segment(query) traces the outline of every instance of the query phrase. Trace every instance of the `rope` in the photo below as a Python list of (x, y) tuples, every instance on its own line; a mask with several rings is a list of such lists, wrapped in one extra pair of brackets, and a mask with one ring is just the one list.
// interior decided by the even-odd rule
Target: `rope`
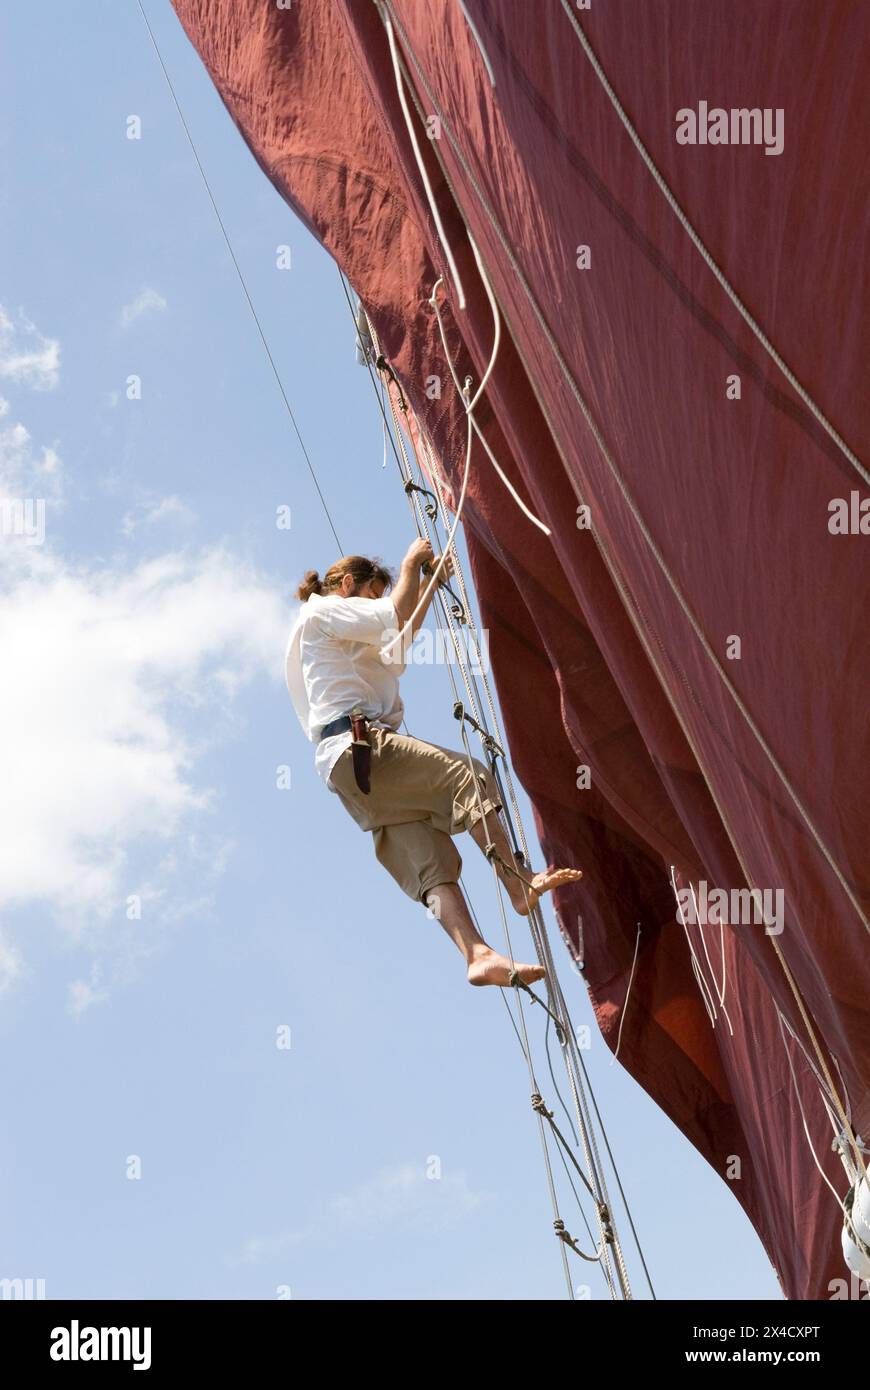
[(697, 922), (708, 965), (709, 965), (720, 1003), (724, 1010), (724, 998), (727, 982), (724, 943), (724, 922), (720, 916), (720, 949), (722, 964), (722, 982), (721, 989), (718, 983), (707, 946), (696, 895), (693, 884), (690, 880), (690, 888), (695, 908)]
[(851, 1228), (851, 1221), (844, 1202), (840, 1197), (825, 1173), (820, 1163), (813, 1145), (799, 1091), (795, 1072), (790, 1052), (787, 1045), (782, 1025), (782, 1017), (777, 1008), (779, 1019), (780, 1032), (790, 1071), (793, 1089), (800, 1113), (804, 1131), (809, 1148), (818, 1171), (829, 1189), (842, 1212), (845, 1221)]
[(850, 1121), (835, 1087), (820, 1047), (807, 1010), (791, 970), (782, 952), (776, 939), (771, 937), (772, 944), (785, 974), (803, 1021), (811, 1040), (831, 1095), (856, 1159), (858, 1169), (870, 1184), (870, 1177)]
[[(552, 534), (550, 528), (534, 514), (523, 500), (499, 463), (481, 428), (472, 416), (473, 427), (485, 450), (498, 476), (516, 504), (527, 518), (548, 537)], [(436, 281), (429, 303), (435, 312), (443, 347), (444, 355), (457, 390), (461, 392), (458, 376), (452, 362), (441, 316), (436, 297), (438, 287), (442, 282), (440, 278)], [(494, 315), (498, 317), (498, 307), (481, 264), (481, 270), (486, 290)]]
[[(459, 307), (464, 310), (466, 302), (452, 250), (446, 235), (425, 166), (407, 103), (401, 65), (389, 16), (382, 8), (381, 15), (387, 34), (399, 99), (430, 209), (458, 291)], [(500, 318), (497, 305), (474, 240), (466, 227), (466, 231), (493, 314), (496, 331), (495, 343), (489, 368), (485, 372), (474, 401), (466, 407), (473, 425), (501, 480), (525, 515), (548, 536), (550, 529), (529, 510), (500, 466), (473, 416), (474, 407), (484, 390), (495, 361), (500, 333)], [(444, 343), (445, 354), (458, 391), (462, 392), (451, 362), (435, 298), (440, 281), (440, 277), (436, 282), (430, 302), (435, 310)], [(491, 66), (473, 22), (462, 0), (458, 0), (464, 15), (479, 47), (491, 79), (494, 84)]]
[(418, 168), (428, 197), (439, 239), (444, 249), (457, 292), (460, 308), (465, 309), (465, 299), (461, 281), (435, 202), (410, 115), (405, 94), (403, 79), (392, 26), (388, 15), (382, 12), (382, 17), (386, 30), (399, 98)]
[(205, 172), (161, 53), (141, 1), (136, 0), (174, 104), (192, 152), (217, 221), (274, 376), (286, 410), (291, 422), (338, 549), (343, 552), (330, 512), (295, 417), (245, 280)]
[(677, 201), (654, 162), (619, 100), (570, 5), (569, 0), (560, 1), (590, 63), (622, 123), (661, 192), (697, 250), (734, 306), (768, 354), (821, 426), (836, 444), (864, 481), (870, 486), (870, 475), (790, 369), (743, 302), (714, 259)]
[[(835, 1107), (835, 1101), (828, 1088), (815, 1063), (789, 1021), (781, 1013), (777, 1005), (777, 1011), (791, 1037), (800, 1049), (807, 1063), (813, 1073), (823, 1101), (831, 1119), (832, 1125), (835, 1135), (841, 1133), (832, 1116), (832, 1111)], [(851, 1124), (851, 1107), (847, 1099), (846, 1106), (847, 1116)], [(841, 1083), (844, 1084), (839, 1064), (834, 1057)]]
[(634, 953), (625, 1000), (621, 1011), (616, 1048), (610, 1062), (611, 1067), (618, 1058), (621, 1043), (622, 1031), (632, 987), (640, 942), (641, 933), (640, 924), (638, 924)]
[[(443, 555), (433, 569), (430, 581), (413, 612), (397, 637), (383, 649), (385, 654), (401, 641), (412, 626), (415, 619), (426, 604), (433, 590), (438, 583), (438, 578), (459, 525), (465, 501), (470, 472), (474, 417), (473, 412), (486, 386), (494, 367), (500, 344), (501, 323), (496, 304), (490, 292), (490, 302), (494, 316), (494, 341), (489, 362), (473, 399), (468, 399), (468, 378), (461, 394), (465, 407), (468, 424), (468, 434), (465, 466), (460, 494), (456, 508), (454, 520), (444, 545)], [(485, 274), (477, 247), (470, 235), (469, 239), (481, 277), (485, 279)]]
[[(679, 899), (675, 878), (675, 866), (671, 865), (671, 882), (675, 897), (680, 920), (690, 950), (692, 966), (712, 1026), (715, 1030), (718, 1014), (713, 997), (694, 947)], [(696, 905), (696, 919), (712, 975), (714, 971), (706, 949), (706, 942), (700, 922), (700, 915), (692, 887), (693, 899)], [(720, 996), (720, 1003), (732, 1037), (734, 1032), (729, 1016)], [(724, 940), (723, 942), (723, 964), (724, 962)]]

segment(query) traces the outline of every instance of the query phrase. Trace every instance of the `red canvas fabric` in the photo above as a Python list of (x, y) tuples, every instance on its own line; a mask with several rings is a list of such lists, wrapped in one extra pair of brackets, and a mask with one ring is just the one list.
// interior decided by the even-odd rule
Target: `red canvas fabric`
[[(838, 1191), (846, 1186), (815, 1081), (799, 1045), (782, 1039), (778, 1008), (814, 1058), (805, 1023), (770, 937), (758, 926), (730, 926), (689, 932), (719, 1013), (714, 1030), (704, 1008), (669, 880), (784, 890), (785, 930), (777, 940), (840, 1093), (870, 1131), (870, 1015), (867, 768), (870, 652), (866, 638), (868, 536), (829, 533), (829, 502), (870, 490), (771, 360), (698, 253), (629, 138), (557, 0), (466, 0), (496, 79), (492, 87), (475, 37), (455, 0), (392, 0), (396, 34), (424, 115), (443, 122), (436, 142), (414, 120), (468, 302), (460, 311), (402, 116), (383, 24), (374, 3), (300, 0), (283, 10), (266, 0), (175, 0), (175, 7), (237, 126), (266, 174), (348, 275), (457, 496), (467, 431), (428, 300), (435, 278), (445, 276), (444, 318), (460, 374), (480, 380), (493, 344), (492, 316), (467, 239), (474, 236), (503, 314), (502, 346), (477, 418), (504, 469), (553, 532), (549, 540), (526, 521), (475, 444), (464, 524), (514, 767), (531, 798), (546, 858), (584, 867), (584, 882), (558, 898), (560, 928), (579, 954), (603, 1036), (615, 1047), (639, 925), (638, 962), (618, 1057), (724, 1178), (736, 1156), (741, 1176), (729, 1185), (752, 1219), (790, 1298), (829, 1297), (829, 1280), (843, 1276), (839, 1214), (808, 1149), (788, 1067), (787, 1045), (819, 1159)], [(870, 343), (865, 267), (870, 224), (870, 174), (862, 153), (870, 116), (870, 15), (861, 3), (798, 4), (785, 0), (647, 5), (614, 0), (576, 15), (656, 164), (714, 258), (806, 389), (861, 460), (870, 457), (865, 371)], [(757, 145), (677, 145), (675, 113), (699, 104), (783, 110), (784, 149), (772, 157)], [(433, 373), (445, 382), (440, 400), (424, 391)], [(579, 504), (591, 508), (592, 531), (577, 526)], [(591, 767), (592, 788), (577, 788), (577, 767)], [(577, 247), (589, 247), (590, 269), (577, 268)], [(731, 376), (740, 377), (740, 400), (725, 395)]]

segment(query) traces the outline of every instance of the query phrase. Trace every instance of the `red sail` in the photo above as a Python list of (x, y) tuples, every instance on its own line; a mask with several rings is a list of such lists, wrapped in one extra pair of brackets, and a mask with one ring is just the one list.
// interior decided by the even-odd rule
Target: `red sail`
[[(519, 0), (389, 0), (396, 38), (420, 107), (412, 119), (468, 303), (461, 311), (406, 127), (379, 8), (357, 0), (277, 6), (273, 0), (175, 0), (175, 7), (241, 133), (269, 178), (349, 276), (457, 494), (467, 428), (427, 300), (437, 275), (445, 275), (450, 350), (479, 383), (493, 344), (492, 314), (467, 240), (471, 232), (502, 310), (502, 345), (477, 418), (506, 473), (553, 532), (548, 539), (524, 518), (476, 443), (464, 523), (514, 766), (531, 798), (547, 859), (584, 866), (583, 885), (559, 897), (560, 926), (579, 951), (603, 1036), (614, 1047), (640, 923), (641, 943), (619, 1058), (724, 1179), (741, 1165), (732, 1189), (755, 1225), (789, 1297), (823, 1297), (846, 1272), (839, 1249), (840, 1213), (808, 1149), (789, 1062), (820, 1163), (839, 1192), (847, 1186), (813, 1069), (832, 1084), (857, 1129), (870, 1130), (868, 775), (868, 537), (860, 532), (870, 440), (866, 247), (870, 242), (870, 167), (863, 154), (870, 122), (870, 13), (863, 4), (743, 0), (595, 5)], [(782, 890), (784, 931), (748, 924), (719, 928), (678, 925), (670, 869), (677, 885)], [(797, 392), (690, 236), (631, 137), (630, 122), (704, 248), (810, 399)], [(690, 940), (717, 1017), (713, 1028), (693, 969)], [(716, 143), (710, 119), (724, 106), (730, 143)], [(568, 15), (570, 11), (598, 58), (597, 70)], [(828, 529), (840, 498), (846, 532)], [(424, 389), (433, 374), (444, 382), (440, 400)], [(578, 766), (590, 767), (591, 788), (578, 787)]]

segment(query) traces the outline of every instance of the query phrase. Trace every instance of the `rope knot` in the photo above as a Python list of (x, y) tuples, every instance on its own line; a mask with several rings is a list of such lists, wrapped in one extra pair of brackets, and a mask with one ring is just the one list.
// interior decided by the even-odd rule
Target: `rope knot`
[(606, 1204), (602, 1203), (599, 1206), (599, 1217), (601, 1221), (603, 1236), (606, 1244), (615, 1244), (615, 1239), (610, 1218), (609, 1210)]
[(533, 1092), (531, 1096), (531, 1103), (533, 1110), (548, 1119), (552, 1119), (552, 1113), (548, 1110), (542, 1097), (539, 1092)]

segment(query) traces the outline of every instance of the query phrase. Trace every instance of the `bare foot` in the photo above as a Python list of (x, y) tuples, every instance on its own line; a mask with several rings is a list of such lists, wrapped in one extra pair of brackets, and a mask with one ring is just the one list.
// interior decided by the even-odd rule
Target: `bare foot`
[(514, 902), (514, 906), (519, 915), (527, 916), (536, 905), (542, 895), (564, 884), (575, 882), (582, 878), (582, 871), (567, 868), (559, 869), (551, 867), (533, 876), (521, 899)]
[[(508, 987), (513, 969), (510, 959), (489, 948), (486, 953), (479, 955), (468, 966), (467, 977), (470, 984), (479, 986), (488, 985)], [(544, 978), (545, 973), (544, 967), (536, 964), (516, 964), (516, 970), (521, 980), (527, 985)]]

